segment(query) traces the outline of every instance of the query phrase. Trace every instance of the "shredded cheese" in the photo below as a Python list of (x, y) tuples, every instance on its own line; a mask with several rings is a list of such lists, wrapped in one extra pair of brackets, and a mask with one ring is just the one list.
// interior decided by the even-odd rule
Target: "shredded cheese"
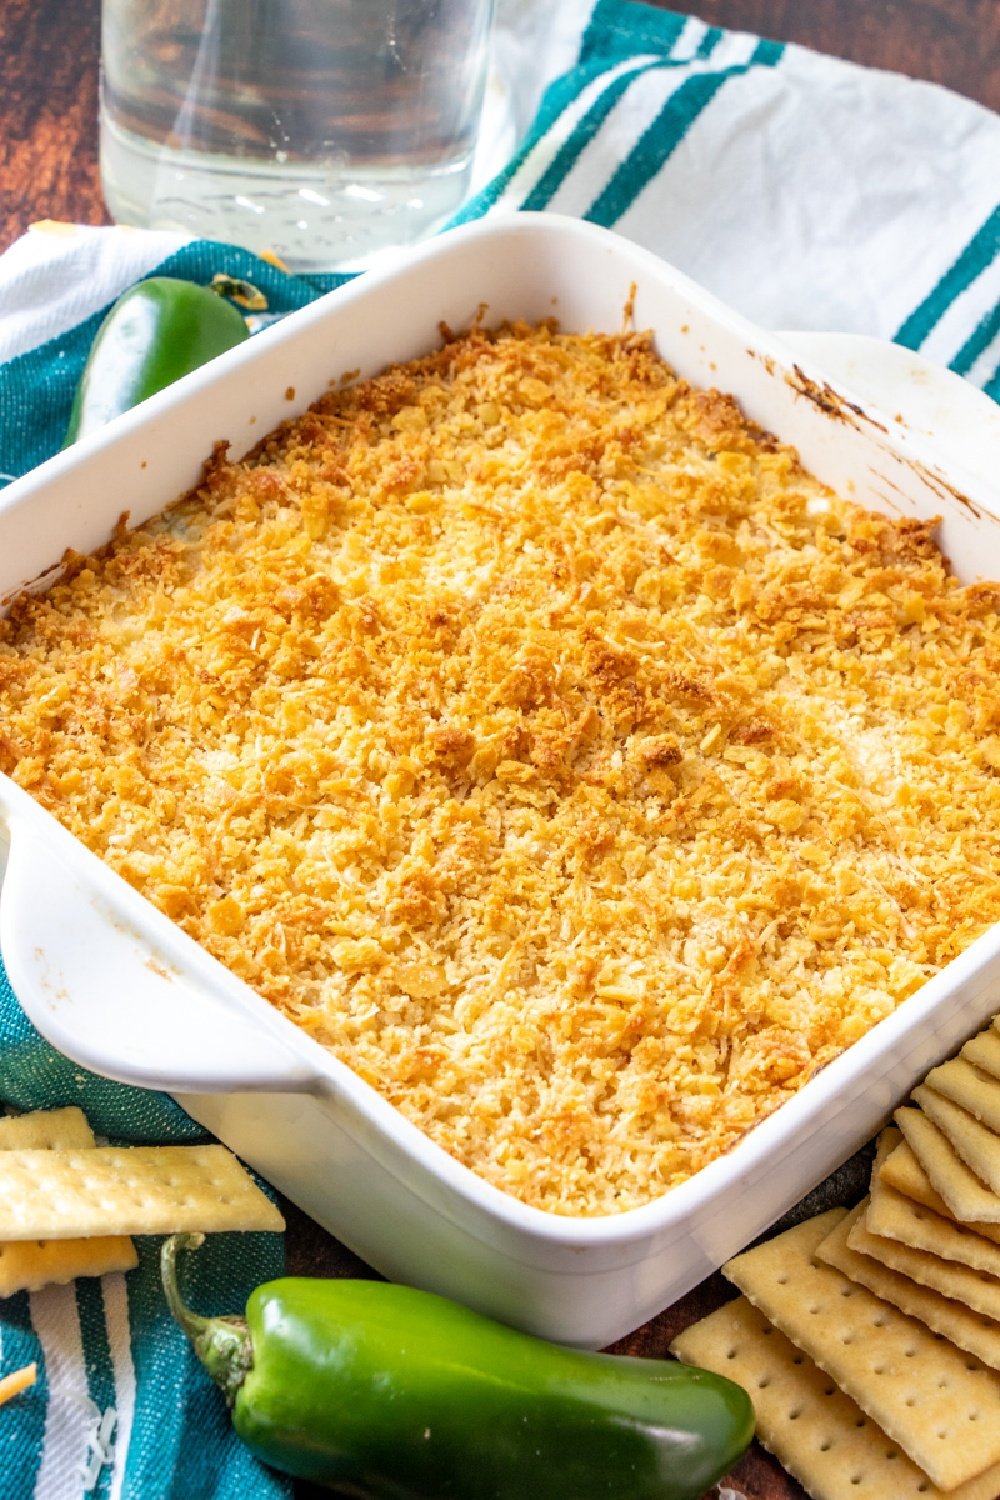
[(35, 1384), (37, 1379), (37, 1364), (33, 1362), (28, 1365), (1, 1378), (0, 1379), (0, 1406)]

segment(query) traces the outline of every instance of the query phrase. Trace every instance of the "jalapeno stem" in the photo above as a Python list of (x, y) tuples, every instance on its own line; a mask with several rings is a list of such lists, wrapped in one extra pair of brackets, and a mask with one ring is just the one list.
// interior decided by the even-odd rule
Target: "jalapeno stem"
[(205, 1235), (185, 1233), (172, 1236), (165, 1241), (161, 1250), (161, 1279), (166, 1300), (171, 1313), (191, 1342), (197, 1356), (212, 1378), (223, 1389), (227, 1402), (231, 1406), (253, 1362), (252, 1344), (245, 1320), (234, 1317), (204, 1317), (193, 1312), (183, 1301), (177, 1284), (177, 1256), (180, 1251), (199, 1248)]
[(267, 299), (260, 290), (247, 281), (229, 276), (221, 272), (214, 275), (209, 286), (211, 290), (221, 297), (228, 298), (246, 311), (259, 312), (267, 310)]

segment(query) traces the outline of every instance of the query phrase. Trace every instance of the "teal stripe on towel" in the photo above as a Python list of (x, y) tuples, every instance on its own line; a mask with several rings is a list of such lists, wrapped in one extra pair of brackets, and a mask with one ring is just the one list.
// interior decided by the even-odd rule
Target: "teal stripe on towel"
[[(90, 1396), (102, 1415), (110, 1408), (117, 1408), (117, 1398), (113, 1368), (107, 1334), (102, 1288), (99, 1277), (80, 1278), (76, 1284), (76, 1296), (88, 1390)], [(101, 1470), (94, 1492), (95, 1499), (107, 1495), (112, 1472), (109, 1464)]]
[[(648, 72), (683, 65), (666, 56), (662, 61), (638, 63), (635, 68), (611, 80), (557, 151), (551, 163), (521, 205), (524, 210), (541, 210), (547, 207), (567, 176), (633, 82)], [(609, 32), (601, 18), (602, 4), (597, 5), (581, 49), (581, 57), (590, 68), (599, 60), (602, 72), (614, 65), (614, 43), (621, 34), (620, 26)], [(643, 28), (638, 40), (645, 45), (669, 52), (679, 39), (687, 23), (687, 18), (667, 12), (654, 14), (661, 24), (656, 26), (656, 35), (647, 34), (643, 10)], [(637, 37), (629, 28), (627, 55), (635, 54)], [(722, 33), (716, 28), (711, 28), (702, 39), (701, 48), (714, 33), (713, 47)], [(583, 88), (574, 88), (574, 97), (578, 97)], [(611, 10), (619, 13), (616, 4)]]
[(953, 359), (950, 366), (955, 372), (965, 376), (979, 357), (1000, 334), (1000, 302), (990, 312), (986, 314)]
[(894, 341), (916, 351), (921, 346), (951, 304), (1000, 253), (1000, 207), (997, 206), (955, 261), (939, 280), (932, 291), (904, 322), (894, 336)]
[(608, 71), (609, 64), (606, 59), (594, 58), (586, 65), (574, 69), (551, 85), (543, 100), (530, 133), (508, 164), (481, 193), (472, 198), (448, 223), (448, 228), (480, 218), (499, 200), (527, 158), (549, 131), (563, 112), (574, 103), (580, 93), (592, 82)]
[(586, 212), (586, 218), (606, 227), (612, 227), (664, 165), (696, 120), (730, 79), (743, 75), (757, 67), (773, 68), (784, 53), (784, 45), (762, 40), (756, 47), (748, 62), (734, 65), (714, 73), (704, 73), (688, 79), (666, 102), (657, 117), (642, 135), (631, 152), (611, 176), (607, 184)]
[(552, 161), (533, 188), (525, 197), (521, 207), (526, 210), (541, 210), (547, 206), (579, 158), (598, 132), (614, 108), (639, 76), (671, 66), (668, 62), (636, 67), (636, 68), (613, 79), (602, 92), (556, 152)]
[(718, 27), (709, 27), (696, 48), (695, 56), (701, 60), (709, 57), (722, 37), (723, 33)]
[(674, 47), (688, 21), (689, 16), (638, 4), (623, 7), (618, 0), (597, 0), (581, 44), (580, 59), (583, 64), (600, 57), (605, 67), (644, 50), (667, 55)]

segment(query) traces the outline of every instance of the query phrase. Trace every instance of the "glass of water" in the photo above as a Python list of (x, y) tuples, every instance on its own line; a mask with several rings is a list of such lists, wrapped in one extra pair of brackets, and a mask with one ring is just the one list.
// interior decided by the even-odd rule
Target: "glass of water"
[(467, 194), (484, 96), (494, 0), (102, 0), (101, 170), (105, 199), (116, 222), (179, 230), (275, 253), (294, 270), (322, 270), (364, 265), (377, 251), (414, 242), (441, 226)]

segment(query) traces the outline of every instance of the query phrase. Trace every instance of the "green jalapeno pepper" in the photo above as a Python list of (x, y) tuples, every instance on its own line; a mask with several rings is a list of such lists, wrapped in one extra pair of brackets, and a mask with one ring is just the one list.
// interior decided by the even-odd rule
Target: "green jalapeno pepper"
[(436, 1295), (377, 1281), (285, 1278), (258, 1287), (249, 1298), (244, 1319), (198, 1317), (183, 1304), (176, 1283), (176, 1251), (201, 1242), (202, 1236), (178, 1235), (163, 1244), (162, 1279), (171, 1310), (230, 1403), (235, 1430), (259, 1458), (277, 1468), (362, 1500), (612, 1500), (697, 1500), (733, 1465), (753, 1436), (754, 1412), (745, 1390), (719, 1376), (677, 1363), (580, 1352), (517, 1332)]
[(239, 310), (224, 299), (233, 283), (223, 282), (217, 290), (170, 277), (154, 277), (137, 283), (121, 296), (108, 313), (95, 338), (76, 391), (64, 447), (74, 442), (249, 336), (247, 325)]

